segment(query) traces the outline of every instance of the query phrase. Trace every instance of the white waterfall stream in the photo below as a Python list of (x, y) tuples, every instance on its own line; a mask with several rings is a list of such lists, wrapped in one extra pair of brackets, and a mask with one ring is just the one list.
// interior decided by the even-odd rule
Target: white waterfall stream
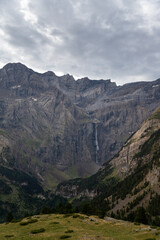
[(98, 163), (98, 157), (97, 156), (99, 149), (98, 139), (97, 134), (97, 125), (95, 122), (95, 139), (96, 153), (96, 163)]

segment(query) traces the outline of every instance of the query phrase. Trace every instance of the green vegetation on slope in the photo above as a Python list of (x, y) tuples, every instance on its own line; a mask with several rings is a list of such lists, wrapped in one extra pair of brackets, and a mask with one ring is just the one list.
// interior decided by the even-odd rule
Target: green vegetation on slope
[[(100, 239), (107, 240), (139, 240), (143, 240), (152, 239), (156, 240), (160, 239), (158, 234), (160, 233), (159, 229), (153, 229), (148, 226), (140, 225), (135, 225), (132, 223), (111, 219), (103, 220), (93, 216), (89, 217), (85, 215), (66, 215), (48, 214), (46, 215), (34, 216), (30, 218), (23, 219), (21, 222), (5, 224), (0, 224), (0, 239), (3, 240), (7, 239), (26, 240), (32, 239), (43, 240), (57, 240), (61, 239), (82, 240), (96, 240)], [(24, 222), (28, 222), (28, 224), (23, 224)]]
[(0, 165), (0, 222), (5, 220), (8, 213), (11, 212), (15, 218), (20, 218), (31, 214), (35, 214), (40, 213), (41, 209), (46, 205), (52, 208), (56, 207), (61, 203), (67, 202), (61, 197), (45, 192), (44, 191), (37, 179), (32, 176), (25, 173), (16, 169), (8, 168)]
[(152, 115), (150, 118), (151, 119), (160, 119), (160, 108), (158, 108)]
[(107, 164), (103, 169), (103, 170), (101, 169), (95, 174), (89, 177), (83, 179), (79, 178), (69, 180), (61, 183), (57, 186), (57, 190), (64, 186), (62, 185), (68, 184), (66, 185), (73, 187), (71, 186), (76, 185), (77, 189), (77, 192), (79, 192), (83, 191), (84, 187), (88, 189), (89, 191), (93, 190), (94, 191), (98, 191), (99, 193), (104, 192), (107, 188), (109, 192), (109, 190), (116, 184), (117, 184), (118, 180), (119, 179), (114, 176), (115, 175), (114, 171), (115, 171), (110, 164)]
[(154, 132), (146, 142), (141, 146), (140, 145), (140, 150), (138, 154), (135, 155), (135, 157), (142, 157), (147, 155), (156, 150), (157, 146), (156, 147), (156, 143), (160, 141), (160, 129), (158, 129), (158, 130)]

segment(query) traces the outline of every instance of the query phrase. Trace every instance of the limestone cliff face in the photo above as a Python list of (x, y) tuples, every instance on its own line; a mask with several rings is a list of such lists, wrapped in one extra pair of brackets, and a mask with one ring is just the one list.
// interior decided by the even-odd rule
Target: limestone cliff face
[[(109, 80), (91, 80), (85, 78), (75, 81), (73, 77), (69, 75), (58, 77), (52, 72), (47, 72), (43, 74), (39, 74), (19, 63), (14, 64), (8, 64), (0, 70), (0, 142), (1, 150), (5, 151), (6, 147), (9, 146), (9, 154), (13, 156), (12, 165), (17, 168), (32, 174), (37, 177), (47, 188), (51, 189), (59, 182), (70, 178), (79, 177), (84, 177), (96, 172), (102, 164), (112, 158), (120, 149), (126, 140), (154, 110), (160, 103), (160, 81), (135, 83), (122, 86), (117, 86)], [(6, 165), (10, 166), (10, 161), (2, 157), (1, 162)]]
[[(124, 176), (124, 175), (131, 174), (135, 169), (138, 166), (139, 162), (137, 161), (140, 148), (144, 143), (148, 141), (152, 134), (160, 129), (160, 120), (158, 119), (151, 118), (144, 122), (140, 129), (126, 142), (122, 149), (119, 153), (117, 157), (114, 158), (111, 162), (113, 166), (117, 169), (117, 173), (118, 172)], [(147, 157), (145, 158), (144, 159), (143, 164), (148, 161), (148, 157)]]
[[(125, 190), (124, 192), (129, 194), (124, 194), (123, 198), (118, 200), (121, 202), (121, 206), (117, 207), (113, 210), (118, 210), (126, 204), (132, 201), (138, 197), (146, 191), (148, 195), (147, 204), (150, 198), (151, 190), (156, 192), (160, 194), (159, 182), (160, 164), (159, 165), (160, 159), (160, 108), (158, 108), (142, 125), (126, 142), (122, 148), (116, 156), (102, 167), (96, 174), (84, 179), (76, 179), (65, 182), (59, 184), (56, 191), (57, 194), (69, 198), (77, 197), (76, 198), (86, 197), (91, 199), (98, 196), (109, 197), (111, 198), (112, 194), (119, 197), (120, 193), (118, 192)], [(126, 201), (122, 201), (125, 197), (128, 198)], [(136, 188), (138, 190), (138, 196)]]

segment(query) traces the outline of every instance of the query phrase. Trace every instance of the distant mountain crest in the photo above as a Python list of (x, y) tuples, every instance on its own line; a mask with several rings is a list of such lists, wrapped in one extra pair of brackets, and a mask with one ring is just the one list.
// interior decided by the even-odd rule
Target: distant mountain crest
[[(87, 176), (93, 173), (104, 163), (111, 159), (120, 149), (126, 140), (133, 132), (139, 128), (141, 123), (160, 105), (160, 80), (149, 82), (142, 82), (127, 84), (123, 86), (118, 86), (110, 80), (91, 80), (87, 78), (83, 78), (76, 81), (72, 76), (68, 74), (58, 78), (54, 73), (50, 71), (42, 74), (35, 72), (24, 65), (20, 63), (9, 63), (0, 70), (0, 129), (5, 132), (6, 136), (11, 136), (8, 140), (11, 151), (15, 158), (15, 166), (21, 169), (31, 173), (41, 179), (50, 188), (51, 182), (59, 182), (66, 179), (74, 177), (81, 177)], [(45, 180), (49, 171), (52, 180)], [(53, 177), (49, 169), (52, 169)], [(19, 144), (21, 148), (19, 151)]]

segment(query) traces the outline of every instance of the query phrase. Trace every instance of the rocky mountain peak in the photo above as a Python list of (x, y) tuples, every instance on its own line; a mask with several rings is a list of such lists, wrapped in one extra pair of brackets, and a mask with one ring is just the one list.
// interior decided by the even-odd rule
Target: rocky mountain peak
[(32, 70), (28, 68), (24, 65), (20, 63), (9, 63), (3, 67), (0, 71), (0, 87), (2, 88), (6, 88), (8, 89), (13, 88), (13, 89), (17, 87), (27, 83), (30, 75), (33, 74), (33, 70)]
[(47, 76), (54, 77), (52, 76), (57, 77), (57, 75), (52, 71), (48, 71), (42, 74)]
[(65, 74), (67, 75), (64, 75), (60, 77), (59, 76), (59, 81), (67, 87), (70, 88), (75, 88), (76, 82), (73, 76), (69, 74)]
[(19, 62), (15, 63), (9, 63), (4, 66), (3, 69), (8, 70), (12, 70), (10, 69), (14, 70), (18, 70), (19, 69), (21, 70), (24, 69), (22, 70), (26, 69), (24, 70), (30, 69), (23, 64)]

